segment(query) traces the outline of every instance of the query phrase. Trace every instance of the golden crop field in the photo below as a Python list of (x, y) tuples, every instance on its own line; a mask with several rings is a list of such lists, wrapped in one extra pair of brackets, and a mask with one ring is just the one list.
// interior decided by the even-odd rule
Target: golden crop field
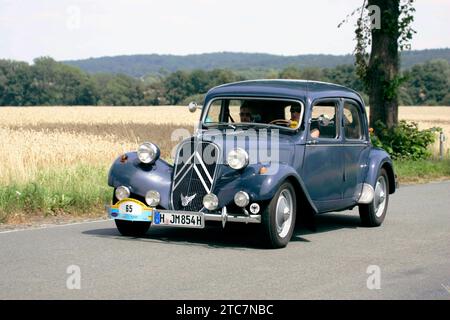
[[(16, 108), (12, 107), (0, 108), (0, 130), (1, 142), (0, 151), (3, 156), (2, 166), (0, 168), (0, 182), (8, 184), (14, 181), (25, 181), (33, 178), (39, 170), (49, 167), (67, 167), (82, 163), (106, 165), (123, 152), (135, 149), (140, 142), (149, 140), (159, 145), (165, 158), (169, 158), (171, 150), (178, 140), (171, 139), (172, 131), (177, 128), (185, 128), (191, 133), (200, 113), (190, 113), (185, 106), (159, 106), (157, 107), (38, 107)], [(421, 129), (436, 126), (442, 127), (447, 137), (445, 145), (447, 151), (450, 146), (450, 107), (400, 107), (400, 119), (418, 122)], [(437, 142), (434, 150), (438, 150)]]
[[(399, 120), (405, 120), (409, 122), (413, 121), (418, 123), (420, 129), (426, 129), (434, 127), (438, 127), (442, 128), (446, 138), (446, 140), (444, 143), (444, 149), (447, 156), (449, 156), (450, 146), (450, 107), (446, 106), (440, 106), (436, 107), (428, 106), (424, 107), (414, 106), (408, 107), (399, 107)], [(439, 146), (438, 135), (436, 141), (432, 148), (433, 150), (433, 155), (437, 157), (439, 150)]]
[(171, 134), (175, 129), (184, 127), (191, 133), (199, 113), (193, 114), (188, 111), (186, 107), (39, 107), (19, 108), (9, 107), (0, 109), (0, 132), (1, 140), (0, 151), (3, 156), (2, 166), (0, 166), (0, 182), (4, 184), (15, 182), (24, 182), (34, 178), (39, 171), (49, 168), (55, 168), (68, 167), (80, 164), (99, 165), (108, 165), (119, 155), (127, 151), (134, 150), (141, 141), (155, 141), (160, 147), (164, 157), (169, 159), (171, 150), (178, 140), (172, 141)]
[[(69, 215), (90, 215), (103, 216), (103, 206), (111, 200), (112, 189), (107, 185), (107, 175), (108, 169), (114, 159), (127, 151), (136, 150), (138, 144), (144, 141), (152, 141), (160, 147), (163, 158), (169, 160), (176, 144), (182, 139), (192, 134), (200, 113), (190, 113), (186, 107), (176, 106), (164, 107), (26, 107), (22, 108), (0, 107), (0, 153), (2, 157), (0, 168), (0, 223), (26, 223), (32, 217)], [(443, 128), (447, 136), (446, 147), (447, 154), (450, 146), (450, 107), (400, 107), (400, 119), (418, 122), (421, 128), (439, 126)]]

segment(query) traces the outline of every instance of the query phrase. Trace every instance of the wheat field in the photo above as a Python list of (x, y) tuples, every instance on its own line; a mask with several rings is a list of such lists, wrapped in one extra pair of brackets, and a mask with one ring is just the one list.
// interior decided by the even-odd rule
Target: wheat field
[[(114, 159), (125, 152), (133, 150), (143, 141), (152, 141), (160, 147), (163, 158), (170, 161), (174, 148), (181, 139), (193, 133), (200, 113), (190, 113), (186, 107), (176, 106), (157, 107), (0, 107), (0, 153), (2, 157), (0, 168), (0, 223), (5, 222), (14, 224), (29, 221), (30, 217), (55, 216), (67, 215), (71, 217), (80, 214), (84, 217), (90, 214), (103, 215), (102, 209), (104, 204), (110, 202), (112, 190), (107, 186), (107, 175), (108, 169)], [(400, 119), (419, 122), (419, 128), (442, 127), (447, 137), (446, 149), (447, 155), (450, 144), (450, 107), (400, 107)]]
[(57, 167), (65, 168), (80, 164), (99, 165), (108, 165), (119, 155), (131, 150), (135, 150), (139, 143), (143, 141), (153, 141), (159, 145), (164, 158), (170, 158), (170, 152), (178, 140), (171, 139), (172, 132), (176, 129), (185, 128), (185, 135), (192, 131), (199, 114), (192, 114), (184, 107), (38, 107), (18, 108), (8, 107), (0, 109), (0, 132), (1, 140), (0, 151), (3, 156), (3, 163), (0, 169), (0, 183), (7, 184), (14, 182), (25, 182), (33, 179), (40, 170)]
[[(1, 140), (0, 151), (3, 156), (2, 166), (0, 168), (0, 182), (6, 184), (16, 181), (24, 181), (34, 178), (39, 170), (51, 167), (68, 167), (82, 163), (98, 165), (108, 165), (117, 156), (127, 151), (135, 149), (141, 141), (152, 141), (159, 145), (164, 158), (170, 158), (170, 151), (179, 140), (171, 139), (172, 132), (176, 129), (183, 128), (192, 133), (200, 112), (190, 113), (185, 106), (159, 106), (157, 107), (28, 107), (22, 108), (8, 107), (0, 108), (0, 132)], [(445, 149), (448, 153), (450, 145), (450, 107), (400, 107), (399, 113), (400, 119), (418, 122), (420, 128), (442, 127), (446, 136)], [(438, 142), (433, 148), (438, 151)]]

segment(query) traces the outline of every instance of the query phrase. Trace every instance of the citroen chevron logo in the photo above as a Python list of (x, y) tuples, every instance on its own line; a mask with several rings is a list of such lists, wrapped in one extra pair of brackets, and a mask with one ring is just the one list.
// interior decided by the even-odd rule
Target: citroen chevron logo
[[(211, 192), (211, 187), (213, 183), (213, 179), (207, 169), (205, 164), (198, 151), (195, 151), (184, 164), (181, 169), (176, 168), (176, 173), (174, 177), (175, 184), (173, 188), (174, 191), (189, 172), (193, 169), (200, 180), (204, 188), (207, 193)], [(198, 164), (203, 172), (206, 176), (206, 181), (200, 171), (200, 170), (196, 164)], [(182, 172), (184, 172), (180, 178), (178, 179)], [(184, 169), (187, 167), (186, 171)]]
[(183, 196), (182, 192), (181, 194), (181, 202), (183, 207), (184, 207), (188, 206), (191, 201), (195, 198), (196, 194), (195, 194), (191, 196)]

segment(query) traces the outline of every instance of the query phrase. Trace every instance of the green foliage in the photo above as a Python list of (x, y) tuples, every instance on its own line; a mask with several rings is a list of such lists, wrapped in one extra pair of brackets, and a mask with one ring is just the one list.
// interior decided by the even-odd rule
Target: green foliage
[(5, 217), (12, 212), (41, 213), (45, 215), (55, 215), (61, 212), (70, 213), (87, 213), (94, 208), (103, 208), (104, 204), (109, 203), (111, 196), (111, 189), (106, 185), (107, 173), (107, 168), (101, 167), (83, 166), (79, 166), (74, 168), (70, 168), (41, 171), (34, 181), (22, 184), (4, 185), (0, 185), (0, 217)]
[[(303, 68), (293, 64), (281, 69), (253, 69), (231, 70), (225, 69), (182, 71), (170, 73), (160, 69), (161, 75), (150, 75), (141, 80), (124, 75), (103, 73), (91, 75), (83, 72), (76, 68), (59, 63), (48, 57), (35, 59), (34, 65), (8, 60), (0, 60), (0, 105), (22, 106), (43, 105), (153, 105), (184, 104), (193, 97), (199, 103), (198, 97), (203, 97), (206, 92), (213, 87), (225, 83), (249, 79), (301, 79), (322, 81), (340, 84), (358, 91), (368, 102), (367, 93), (363, 83), (357, 76), (356, 67), (350, 64), (327, 68), (309, 67)], [(397, 94), (401, 105), (450, 105), (450, 64), (445, 60), (436, 60), (420, 64), (404, 71), (398, 78), (402, 80)], [(390, 91), (395, 93), (397, 82)]]
[(96, 83), (100, 98), (99, 103), (101, 105), (124, 106), (134, 106), (143, 104), (144, 96), (144, 90), (140, 81), (124, 75), (99, 74), (92, 76)]
[(196, 70), (191, 72), (185, 71), (177, 71), (167, 76), (162, 82), (164, 96), (168, 103), (174, 105), (179, 104), (188, 97), (199, 94), (203, 94), (213, 87), (222, 84), (242, 80), (244, 79), (237, 75), (230, 70), (224, 70), (218, 69), (210, 71)]
[(375, 128), (374, 135), (371, 135), (371, 141), (374, 146), (383, 148), (390, 154), (393, 159), (408, 160), (414, 160), (427, 159), (432, 155), (428, 147), (435, 141), (436, 136), (435, 132), (443, 129), (435, 128), (420, 130), (419, 131), (418, 124), (414, 122), (408, 123), (405, 121), (400, 121), (399, 124), (389, 129), (381, 122), (377, 122)]
[(411, 99), (412, 104), (419, 105), (449, 105), (448, 97), (450, 96), (450, 64), (445, 60), (433, 60), (423, 64), (419, 64), (406, 71), (405, 74), (406, 82), (404, 86), (406, 89)]
[(100, 104), (111, 105), (139, 105), (144, 104), (144, 89), (141, 81), (124, 75), (101, 74), (92, 76), (75, 67), (60, 63), (48, 57), (42, 57), (34, 60), (34, 64), (30, 66), (26, 63), (7, 60), (0, 60), (0, 105), (20, 106), (43, 105), (96, 105)]

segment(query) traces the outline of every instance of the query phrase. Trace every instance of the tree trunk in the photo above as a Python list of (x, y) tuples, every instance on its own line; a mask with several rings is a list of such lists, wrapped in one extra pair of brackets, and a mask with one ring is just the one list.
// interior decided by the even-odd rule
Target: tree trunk
[(398, 98), (397, 94), (398, 90), (399, 70), (399, 56), (398, 45), (399, 31), (398, 24), (400, 11), (399, 8), (399, 0), (368, 0), (368, 6), (374, 5), (380, 7), (380, 15), (381, 29), (372, 29), (372, 45), (369, 63), (367, 73), (367, 80), (369, 87), (370, 121), (370, 126), (375, 128), (375, 123), (379, 120), (389, 128), (392, 127), (398, 123)]

